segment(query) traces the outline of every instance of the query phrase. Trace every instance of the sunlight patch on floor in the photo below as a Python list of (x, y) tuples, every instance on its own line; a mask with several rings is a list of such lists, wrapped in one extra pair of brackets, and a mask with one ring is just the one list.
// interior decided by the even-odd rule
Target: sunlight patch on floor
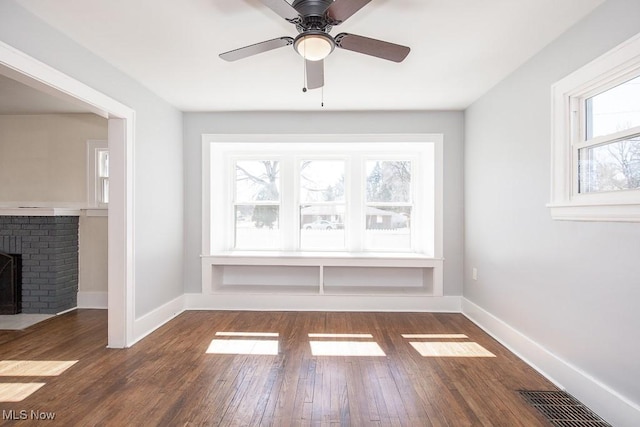
[(239, 337), (278, 337), (279, 335), (278, 333), (266, 332), (236, 332), (230, 331), (232, 332), (216, 332), (216, 336)]
[(385, 356), (384, 352), (376, 342), (341, 341), (310, 341), (312, 355), (317, 356)]
[(206, 353), (210, 354), (263, 355), (277, 355), (279, 347), (277, 340), (259, 340), (237, 339), (230, 340), (226, 339), (221, 340), (215, 339), (211, 341)]
[(23, 360), (2, 360), (0, 363), (0, 376), (10, 376), (14, 377), (29, 376), (35, 377), (46, 376), (57, 376), (61, 374), (76, 363), (78, 362), (77, 360), (71, 361), (45, 361)]
[(0, 383), (0, 402), (20, 402), (28, 397), (43, 386), (46, 384), (44, 383)]
[(474, 342), (410, 342), (411, 346), (423, 357), (497, 357), (493, 354), (480, 345)]
[(344, 333), (346, 334), (324, 333), (309, 333), (308, 336), (310, 338), (364, 338), (369, 339), (373, 338), (372, 334), (358, 334), (356, 333), (352, 334)]
[(469, 338), (464, 334), (402, 334), (401, 337), (408, 339), (464, 339)]

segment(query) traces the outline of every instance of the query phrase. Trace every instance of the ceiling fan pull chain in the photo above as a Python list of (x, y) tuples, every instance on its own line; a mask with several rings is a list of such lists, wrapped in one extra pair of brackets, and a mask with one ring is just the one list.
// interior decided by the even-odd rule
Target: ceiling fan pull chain
[(306, 93), (307, 91), (307, 84), (308, 86), (307, 78), (307, 74), (306, 67), (307, 69), (306, 59), (303, 58), (303, 90), (302, 88), (303, 93)]
[(321, 107), (324, 107), (324, 86), (322, 86), (321, 89)]

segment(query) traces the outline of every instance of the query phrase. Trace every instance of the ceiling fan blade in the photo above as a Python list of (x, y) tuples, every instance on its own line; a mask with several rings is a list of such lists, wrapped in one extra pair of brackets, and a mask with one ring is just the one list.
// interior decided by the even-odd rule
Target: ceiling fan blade
[(307, 89), (315, 89), (324, 86), (324, 60), (312, 61), (306, 60), (306, 67)]
[(334, 25), (344, 22), (346, 20), (354, 14), (371, 1), (372, 0), (335, 0), (327, 9), (326, 14), (330, 19), (334, 21)]
[(410, 48), (405, 46), (370, 38), (346, 33), (340, 33), (335, 38), (336, 45), (340, 48), (392, 61), (397, 62), (402, 62), (410, 52)]
[(280, 16), (285, 19), (289, 21), (295, 21), (299, 18), (299, 13), (291, 5), (291, 4), (284, 0), (261, 0), (263, 4), (264, 4), (271, 9)]
[(289, 37), (282, 37), (274, 39), (254, 44), (230, 51), (220, 54), (219, 57), (227, 61), (234, 61), (282, 47), (290, 45), (293, 43), (293, 38)]

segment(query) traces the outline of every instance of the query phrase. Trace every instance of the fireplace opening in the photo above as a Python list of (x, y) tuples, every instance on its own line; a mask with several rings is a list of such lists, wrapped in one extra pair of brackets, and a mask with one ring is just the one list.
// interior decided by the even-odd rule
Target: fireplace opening
[(21, 260), (21, 255), (17, 254), (9, 254), (0, 252), (0, 314), (17, 314), (22, 312), (22, 282), (21, 278), (22, 272)]

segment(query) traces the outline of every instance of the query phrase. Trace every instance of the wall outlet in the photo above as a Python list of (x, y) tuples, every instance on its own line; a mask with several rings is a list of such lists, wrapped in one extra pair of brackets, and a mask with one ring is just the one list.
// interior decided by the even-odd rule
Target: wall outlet
[(472, 279), (477, 281), (478, 279), (478, 271), (476, 267), (473, 267), (472, 270)]

